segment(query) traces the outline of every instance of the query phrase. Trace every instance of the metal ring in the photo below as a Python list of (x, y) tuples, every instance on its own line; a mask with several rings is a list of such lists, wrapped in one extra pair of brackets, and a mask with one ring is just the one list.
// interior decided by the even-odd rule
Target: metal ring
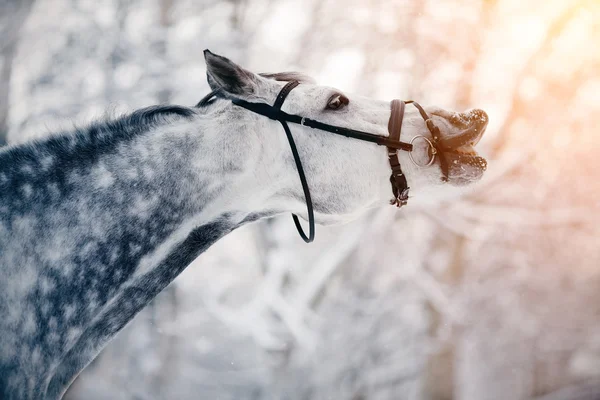
[(431, 150), (431, 157), (429, 161), (426, 165), (421, 165), (417, 163), (414, 159), (412, 153), (413, 149), (409, 152), (408, 152), (410, 160), (414, 163), (413, 164), (417, 166), (422, 168), (431, 166), (434, 163), (437, 152), (437, 150), (433, 144), (431, 140), (426, 137), (421, 135), (416, 135), (418, 136), (413, 137), (410, 143), (412, 145), (416, 139), (420, 138), (424, 140), (428, 143), (429, 147)]

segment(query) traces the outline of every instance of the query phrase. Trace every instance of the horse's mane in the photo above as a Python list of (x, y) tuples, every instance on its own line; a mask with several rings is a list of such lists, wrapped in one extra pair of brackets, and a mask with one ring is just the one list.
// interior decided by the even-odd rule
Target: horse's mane
[(37, 168), (40, 159), (49, 152), (56, 156), (75, 157), (74, 155), (84, 155), (92, 148), (98, 153), (114, 148), (122, 140), (129, 140), (164, 122), (165, 118), (171, 117), (192, 118), (195, 113), (193, 108), (175, 105), (156, 105), (136, 110), (120, 117), (108, 117), (97, 120), (84, 127), (76, 127), (72, 130), (65, 130), (52, 132), (45, 136), (27, 142), (23, 145), (4, 147), (0, 148), (0, 170), (17, 164), (18, 160), (26, 159)]

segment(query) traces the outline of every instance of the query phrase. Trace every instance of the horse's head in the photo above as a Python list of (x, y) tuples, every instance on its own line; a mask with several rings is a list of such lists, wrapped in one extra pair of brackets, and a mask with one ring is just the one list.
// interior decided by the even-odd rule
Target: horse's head
[[(477, 155), (474, 148), (485, 130), (488, 120), (486, 113), (477, 109), (462, 113), (451, 112), (435, 107), (424, 107), (427, 113), (438, 128), (440, 137), (433, 138), (417, 108), (407, 104), (403, 120), (400, 141), (411, 143), (414, 137), (412, 159), (407, 151), (398, 151), (399, 160), (410, 188), (410, 196), (418, 201), (424, 198), (443, 198), (463, 187), (480, 179), (486, 168), (486, 161)], [(296, 73), (268, 74), (255, 74), (237, 65), (228, 59), (205, 50), (208, 80), (212, 90), (218, 90), (221, 97), (244, 100), (249, 102), (273, 104), (286, 81), (298, 80), (301, 84), (290, 93), (282, 107), (283, 111), (335, 126), (387, 136), (390, 117), (390, 102), (375, 100), (361, 96), (346, 93), (338, 89), (317, 85), (312, 79)], [(293, 124), (291, 128), (298, 145), (312, 195), (321, 201), (315, 201), (317, 212), (349, 214), (372, 205), (388, 202), (392, 195), (390, 184), (390, 167), (388, 163), (388, 150), (384, 147)], [(443, 151), (435, 156), (432, 165), (426, 166), (432, 158), (432, 148), (424, 138), (439, 144)], [(242, 109), (254, 121), (267, 119)], [(278, 130), (284, 135), (280, 125), (271, 121)], [(447, 180), (442, 168), (444, 162), (447, 167)], [(294, 184), (299, 186), (297, 179)]]

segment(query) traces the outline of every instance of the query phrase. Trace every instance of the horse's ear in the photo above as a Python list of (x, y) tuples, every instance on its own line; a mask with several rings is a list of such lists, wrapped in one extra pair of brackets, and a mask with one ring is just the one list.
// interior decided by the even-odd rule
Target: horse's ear
[(246, 70), (224, 57), (215, 54), (206, 49), (204, 53), (207, 69), (207, 76), (208, 82), (212, 90), (217, 90), (235, 95), (241, 95), (254, 93), (257, 81), (255, 74)]

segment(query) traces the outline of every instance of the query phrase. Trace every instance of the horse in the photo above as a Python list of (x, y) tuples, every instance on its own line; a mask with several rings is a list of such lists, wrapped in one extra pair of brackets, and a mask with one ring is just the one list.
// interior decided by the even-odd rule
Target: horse
[[(412, 201), (427, 201), (432, 198), (452, 198), (483, 176), (487, 162), (473, 150), (487, 127), (488, 116), (478, 108), (461, 114), (436, 107), (403, 107), (391, 131), (390, 103), (343, 92), (335, 88), (317, 85), (311, 78), (299, 73), (256, 74), (206, 49), (204, 53), (211, 95), (197, 106), (157, 105), (28, 142), (0, 149), (0, 399), (60, 399), (77, 376), (130, 320), (212, 243), (244, 224), (288, 212), (319, 224), (336, 224), (353, 220), (370, 209), (399, 201), (389, 169), (393, 156), (397, 157), (396, 179), (401, 179)], [(324, 131), (309, 121), (351, 132), (368, 132), (384, 141), (385, 145)], [(400, 138), (410, 151), (396, 151)], [(293, 124), (282, 132), (284, 115)], [(251, 111), (253, 103), (265, 112)], [(389, 139), (395, 131), (399, 138)]]

